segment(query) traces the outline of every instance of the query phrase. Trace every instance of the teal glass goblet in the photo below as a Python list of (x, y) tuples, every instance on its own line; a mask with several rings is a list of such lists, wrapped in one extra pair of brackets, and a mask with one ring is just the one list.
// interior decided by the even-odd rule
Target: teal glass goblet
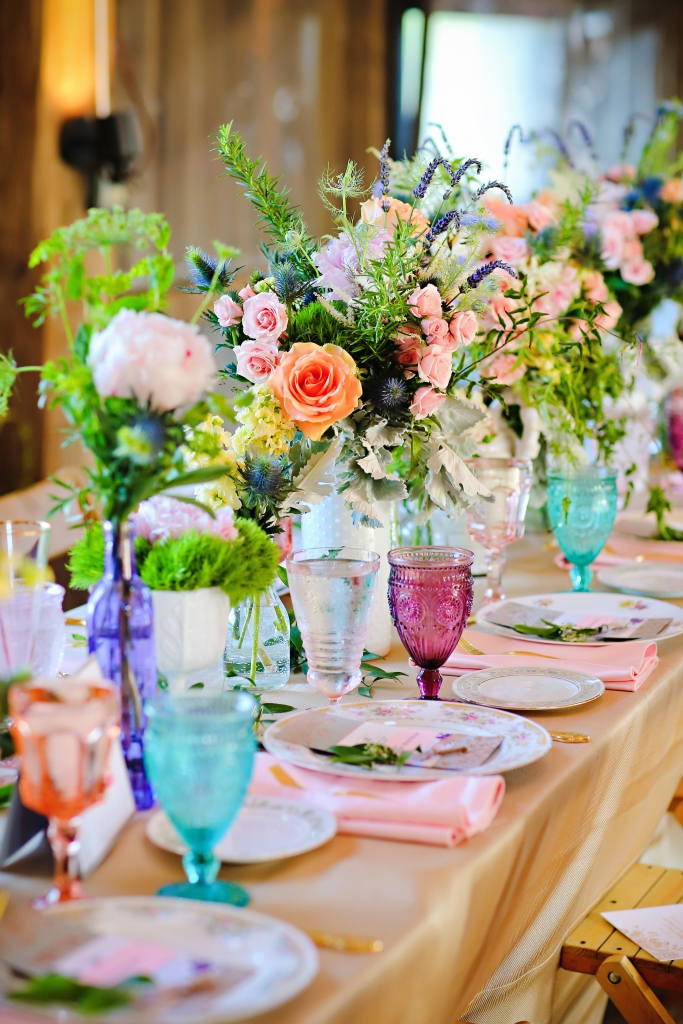
[(563, 471), (548, 471), (548, 495), (547, 502), (550, 525), (567, 560), (572, 563), (570, 575), (574, 591), (584, 592), (589, 590), (592, 576), (590, 565), (601, 551), (613, 527), (617, 509), (617, 470), (599, 466), (586, 466)]
[(169, 884), (159, 890), (158, 895), (182, 897), (243, 906), (250, 900), (247, 892), (239, 885), (215, 880), (221, 863), (213, 851), (232, 823), (244, 799), (251, 773), (255, 747), (253, 728), (256, 702), (248, 693), (234, 690), (210, 696), (159, 694), (145, 703), (148, 721), (144, 754), (145, 764), (156, 797), (190, 851), (182, 859), (188, 882)]

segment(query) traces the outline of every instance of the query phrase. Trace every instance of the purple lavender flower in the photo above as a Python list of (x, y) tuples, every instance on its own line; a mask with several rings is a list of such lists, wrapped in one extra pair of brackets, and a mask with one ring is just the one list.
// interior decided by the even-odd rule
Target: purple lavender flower
[(479, 173), (481, 170), (481, 163), (476, 159), (470, 159), (466, 161), (459, 167), (457, 172), (453, 170), (451, 163), (442, 156), (436, 156), (428, 165), (413, 193), (416, 199), (420, 199), (424, 198), (427, 189), (433, 178), (436, 171), (439, 166), (443, 166), (447, 172), (449, 176), (451, 184), (451, 188), (444, 192), (443, 198), (447, 199), (459, 182), (466, 171), (471, 165), (476, 165)]
[(390, 185), (388, 156), (391, 139), (387, 139), (380, 153), (380, 172), (379, 179), (381, 187), (382, 204), (382, 208), (384, 212), (388, 211), (390, 207), (389, 201), (384, 198), (388, 195)]
[(427, 250), (437, 236), (447, 229), (454, 220), (457, 226), (457, 230), (460, 230), (461, 220), (459, 211), (454, 209), (437, 219), (431, 227), (423, 242), (423, 247)]
[(472, 202), (477, 202), (475, 201), (488, 191), (494, 188), (500, 189), (506, 196), (510, 204), (513, 204), (513, 198), (510, 189), (503, 183), (493, 180), (483, 185), (476, 191), (472, 197)]
[(508, 264), (500, 260), (495, 260), (482, 265), (471, 275), (466, 280), (465, 290), (474, 289), (497, 268), (503, 269), (514, 278), (518, 276), (514, 269)]

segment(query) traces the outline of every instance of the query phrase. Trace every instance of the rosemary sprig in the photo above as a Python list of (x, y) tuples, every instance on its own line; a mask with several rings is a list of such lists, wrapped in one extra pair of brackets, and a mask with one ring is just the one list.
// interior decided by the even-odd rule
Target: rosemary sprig
[(327, 752), (332, 754), (332, 762), (353, 765), (371, 770), (374, 765), (394, 765), (402, 767), (414, 751), (405, 751), (398, 753), (391, 748), (381, 744), (373, 744), (363, 743), (350, 746), (336, 745), (329, 748)]
[(580, 628), (569, 624), (565, 625), (558, 625), (543, 619), (545, 627), (518, 624), (512, 627), (515, 631), (525, 635), (534, 635), (550, 640), (557, 640), (565, 642), (582, 642), (602, 632), (603, 627), (584, 627)]

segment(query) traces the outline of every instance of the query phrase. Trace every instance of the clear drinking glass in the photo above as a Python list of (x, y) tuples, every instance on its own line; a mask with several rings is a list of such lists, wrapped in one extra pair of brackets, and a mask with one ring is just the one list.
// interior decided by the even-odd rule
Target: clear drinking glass
[(468, 467), (476, 477), (493, 495), (493, 500), (481, 500), (466, 512), (470, 540), (479, 542), (485, 549), (485, 558), (487, 586), (484, 596), (485, 603), (503, 600), (502, 577), (505, 561), (505, 548), (523, 536), (525, 517), (533, 478), (532, 465), (529, 460), (510, 458), (474, 458), (465, 461)]
[(380, 565), (379, 555), (369, 551), (345, 547), (338, 549), (323, 547), (299, 550), (286, 558), (290, 593), (308, 664), (307, 680), (312, 687), (327, 696), (331, 703), (338, 703), (342, 696), (360, 685), (362, 678), (360, 667), (369, 625), (372, 600)]
[(120, 710), (115, 687), (108, 683), (93, 684), (76, 680), (39, 680), (13, 685), (8, 692), (12, 735), (20, 761), (19, 791), (24, 805), (49, 818), (48, 837), (54, 855), (55, 869), (53, 886), (45, 896), (33, 903), (39, 909), (56, 902), (64, 902), (81, 896), (78, 862), (78, 835), (79, 815), (88, 807), (100, 800), (106, 788), (106, 767), (111, 741), (118, 734)]
[(65, 639), (65, 618), (62, 608), (65, 591), (63, 587), (56, 583), (45, 583), (43, 587), (32, 659), (32, 674), (37, 677), (50, 678), (56, 676), (61, 658)]
[(471, 568), (474, 556), (470, 550), (452, 547), (416, 546), (395, 549), (389, 552), (390, 573), (389, 580), (389, 604), (393, 620), (402, 643), (420, 669), (417, 680), (422, 699), (437, 700), (442, 681), (440, 669), (455, 648), (462, 634), (472, 607), (473, 591)]
[(147, 726), (144, 755), (147, 771), (158, 800), (189, 849), (182, 862), (189, 881), (161, 887), (158, 894), (244, 906), (250, 900), (245, 890), (238, 885), (215, 880), (221, 863), (212, 851), (232, 823), (243, 801), (251, 774), (255, 745), (253, 727), (257, 701), (244, 691), (228, 691), (214, 696), (160, 694), (146, 702)]
[(589, 591), (592, 574), (590, 565), (601, 551), (613, 527), (617, 509), (617, 470), (600, 466), (585, 466), (562, 471), (548, 470), (548, 494), (547, 503), (550, 525), (567, 560), (572, 563), (570, 575), (574, 591)]
[(287, 684), (290, 672), (290, 626), (287, 611), (273, 585), (259, 595), (248, 597), (231, 608), (224, 656), (225, 686), (230, 688), (234, 679), (241, 687), (244, 681), (239, 677), (248, 677), (255, 692), (269, 691), (281, 688)]

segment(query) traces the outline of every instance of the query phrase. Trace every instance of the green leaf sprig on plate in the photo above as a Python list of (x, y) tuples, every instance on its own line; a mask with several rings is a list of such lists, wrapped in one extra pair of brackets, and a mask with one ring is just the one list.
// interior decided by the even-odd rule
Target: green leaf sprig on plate
[(570, 624), (564, 625), (555, 624), (547, 620), (543, 619), (545, 626), (538, 626), (519, 624), (512, 627), (515, 631), (524, 635), (538, 636), (548, 640), (555, 640), (565, 642), (584, 642), (590, 638), (603, 632), (603, 627), (577, 627)]
[(376, 765), (396, 765), (399, 769), (403, 766), (414, 751), (405, 751), (398, 753), (391, 748), (381, 744), (373, 744), (363, 743), (350, 746), (336, 745), (329, 748), (327, 753), (332, 754), (332, 761), (335, 763), (350, 764), (370, 770)]
[[(60, 1003), (73, 1006), (78, 1012), (84, 1015), (97, 1014), (122, 1007), (129, 1004), (133, 998), (133, 993), (121, 985), (106, 988), (81, 984), (74, 979), (55, 973), (51, 973), (31, 978), (23, 988), (9, 992), (9, 998), (16, 1001), (34, 1004)], [(130, 979), (130, 983), (151, 982), (146, 978)]]

